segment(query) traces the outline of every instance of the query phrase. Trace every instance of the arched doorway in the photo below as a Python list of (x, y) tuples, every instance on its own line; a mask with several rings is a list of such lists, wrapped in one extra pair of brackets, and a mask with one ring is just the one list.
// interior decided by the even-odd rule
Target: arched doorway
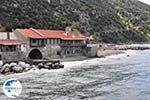
[(43, 57), (41, 52), (39, 52), (41, 51), (37, 49), (33, 49), (29, 54), (28, 58), (31, 59), (42, 59)]

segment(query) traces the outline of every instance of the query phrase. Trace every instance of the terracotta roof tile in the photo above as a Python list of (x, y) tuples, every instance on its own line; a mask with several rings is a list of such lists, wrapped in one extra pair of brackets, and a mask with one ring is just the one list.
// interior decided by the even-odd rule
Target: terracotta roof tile
[(23, 41), (19, 40), (9, 40), (5, 39), (7, 40), (0, 40), (0, 45), (20, 45), (24, 43)]
[(66, 31), (60, 30), (52, 30), (38, 29), (33, 29), (29, 28), (31, 29), (17, 29), (17, 31), (26, 37), (31, 38), (52, 38), (66, 40), (84, 40), (89, 39), (87, 37), (80, 35), (82, 36), (73, 36), (72, 33), (66, 35), (65, 32)]
[(58, 31), (60, 30), (47, 30), (37, 29), (37, 31), (38, 31), (44, 35), (45, 37), (50, 38), (62, 38), (64, 35), (65, 31), (60, 31), (62, 30)]
[(87, 37), (81, 36), (73, 36), (70, 32), (70, 34), (65, 35), (65, 31), (61, 30), (45, 30), (37, 29), (38, 31), (44, 35), (46, 36), (44, 37), (51, 38), (59, 38), (63, 40), (85, 40), (86, 38)]
[(27, 38), (47, 38), (43, 36), (42, 36), (39, 34), (30, 29), (17, 29), (17, 31)]

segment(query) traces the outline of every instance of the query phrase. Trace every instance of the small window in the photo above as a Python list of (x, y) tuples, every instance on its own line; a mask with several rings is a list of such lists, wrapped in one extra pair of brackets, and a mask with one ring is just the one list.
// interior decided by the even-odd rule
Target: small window
[(68, 56), (70, 53), (70, 51), (67, 51)]
[(32, 43), (36, 43), (36, 40), (34, 39), (32, 39)]
[(60, 50), (59, 52), (58, 50), (57, 55), (61, 55)]
[(52, 44), (52, 40), (50, 38), (49, 40), (49, 44)]

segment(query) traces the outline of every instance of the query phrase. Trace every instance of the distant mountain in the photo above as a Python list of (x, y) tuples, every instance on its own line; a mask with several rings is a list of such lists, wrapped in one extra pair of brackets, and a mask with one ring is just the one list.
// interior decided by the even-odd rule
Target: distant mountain
[(65, 29), (66, 26), (71, 26), (75, 32), (81, 31), (82, 32), (87, 34), (85, 35), (90, 35), (90, 34), (94, 35), (96, 39), (95, 41), (98, 42), (110, 42), (117, 43), (128, 42), (126, 43), (133, 42), (140, 42), (149, 41), (150, 37), (150, 6), (147, 5), (136, 0), (0, 0), (0, 31), (9, 31), (16, 28), (27, 28), (31, 27), (36, 28), (61, 29)]

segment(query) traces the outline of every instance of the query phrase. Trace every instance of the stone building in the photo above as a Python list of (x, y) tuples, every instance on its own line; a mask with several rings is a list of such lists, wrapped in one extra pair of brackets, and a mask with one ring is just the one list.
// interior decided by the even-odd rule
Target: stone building
[(23, 52), (21, 52), (21, 45), (22, 45), (24, 44), (22, 40), (17, 39), (15, 35), (13, 33), (5, 32), (1, 32), (0, 35), (0, 60), (5, 60), (10, 61), (14, 60), (12, 61), (19, 60), (23, 60), (24, 58), (23, 59), (24, 55), (23, 57)]
[(22, 50), (26, 56), (26, 58), (31, 59), (42, 59), (47, 57), (54, 58), (62, 57), (75, 56), (84, 55), (85, 52), (83, 51), (86, 49), (87, 43), (91, 43), (89, 42), (93, 40), (93, 38), (91, 37), (86, 37), (82, 35), (76, 36), (73, 34), (70, 28), (66, 28), (66, 30), (65, 31), (61, 30), (54, 30), (36, 29), (31, 28), (29, 29), (16, 29), (14, 32), (14, 33), (17, 37), (25, 42), (24, 46), (21, 48), (24, 50)]
[(57, 58), (73, 56), (78, 56), (85, 55), (86, 52), (85, 51), (87, 47), (87, 43), (88, 44), (94, 39), (91, 37), (86, 37), (82, 35), (75, 36), (74, 33), (73, 34), (71, 30), (68, 26), (65, 31), (63, 30), (54, 30), (36, 29), (32, 28), (26, 29), (17, 29), (15, 30), (11, 33), (1, 33), (0, 36), (4, 38), (0, 38), (0, 59), (3, 60), (21, 60), (34, 59), (53, 58)]

